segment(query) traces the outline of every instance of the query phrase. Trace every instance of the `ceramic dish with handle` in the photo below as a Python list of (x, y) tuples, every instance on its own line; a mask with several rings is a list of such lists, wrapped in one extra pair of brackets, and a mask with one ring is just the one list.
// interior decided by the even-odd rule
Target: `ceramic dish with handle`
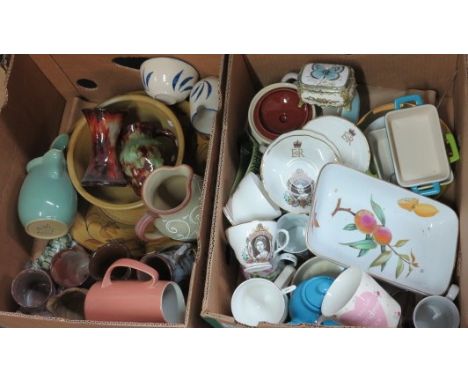
[(261, 166), (261, 175), (264, 187), (271, 200), (284, 210), (296, 213), (309, 213), (316, 181), (320, 171), (326, 163), (337, 163), (342, 160), (336, 147), (324, 137), (311, 131), (301, 130), (284, 134), (273, 142), (268, 148), (263, 156)]
[(264, 147), (268, 145), (282, 134), (295, 130), (301, 129), (307, 122), (315, 117), (315, 106), (306, 104), (299, 107), (301, 102), (297, 90), (297, 86), (293, 84), (283, 83), (276, 83), (263, 88), (255, 95), (250, 104), (248, 114), (248, 119), (251, 132), (258, 143)]
[(343, 118), (335, 116), (324, 116), (315, 119), (307, 123), (303, 129), (315, 132), (325, 137), (330, 141), (334, 143), (338, 150), (343, 164), (353, 168), (359, 171), (365, 172), (368, 170), (370, 162), (370, 152), (369, 145), (365, 136), (354, 124)]
[(310, 222), (307, 234), (307, 246), (313, 254), (326, 258), (343, 266), (355, 266), (372, 275), (404, 289), (427, 295), (442, 295), (449, 286), (456, 259), (458, 232), (458, 218), (454, 211), (445, 205), (397, 186), (337, 164), (331, 164), (324, 167), (320, 174), (314, 196)]
[[(385, 123), (398, 184), (418, 192), (418, 186), (431, 184), (436, 194), (440, 193), (440, 182), (450, 177), (450, 167), (445, 148), (443, 135), (441, 131), (437, 109), (432, 105), (422, 105), (422, 99), (418, 96), (416, 107), (400, 110), (400, 101), (409, 97), (402, 97), (395, 100), (395, 110), (386, 114)], [(423, 149), (416, 156), (414, 146), (415, 142)]]

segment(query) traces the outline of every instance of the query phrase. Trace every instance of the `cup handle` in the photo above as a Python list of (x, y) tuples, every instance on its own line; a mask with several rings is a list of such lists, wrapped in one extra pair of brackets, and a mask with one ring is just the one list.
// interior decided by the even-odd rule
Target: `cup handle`
[(459, 149), (458, 147), (454, 136), (453, 133), (446, 133), (445, 136), (445, 141), (447, 145), (448, 145), (450, 150), (449, 163), (452, 164), (456, 162), (460, 159)]
[(459, 288), (456, 284), (452, 284), (449, 288), (449, 289), (446, 294), (445, 297), (449, 298), (451, 300), (455, 300), (459, 292)]
[(122, 267), (131, 268), (144, 273), (148, 274), (151, 278), (150, 282), (152, 287), (157, 283), (159, 279), (159, 275), (157, 271), (151, 267), (139, 261), (132, 259), (119, 259), (112, 264), (107, 270), (104, 276), (101, 286), (103, 288), (109, 287), (112, 284), (111, 279), (111, 275), (113, 270), (118, 267)]
[(294, 72), (288, 72), (282, 77), (280, 82), (283, 83), (288, 83), (295, 84), (298, 80), (298, 73)]
[(286, 295), (293, 292), (297, 287), (295, 286), (297, 285), (292, 285), (290, 286), (289, 286), (285, 288), (281, 289), (281, 293), (284, 295)]
[[(281, 272), (277, 277), (274, 283), (278, 288), (282, 290), (288, 285), (292, 278), (295, 272), (295, 267), (288, 265)], [(291, 292), (295, 289), (293, 289), (289, 291)]]
[(146, 233), (146, 228), (147, 230), (148, 225), (152, 224), (156, 218), (158, 218), (159, 217), (149, 213), (146, 213), (138, 222), (135, 227), (135, 231), (139, 239), (143, 241), (149, 241), (156, 240), (160, 239), (164, 237), (162, 234), (157, 231), (155, 231), (151, 233)]
[(278, 258), (279, 262), (280, 261), (286, 260), (292, 262), (293, 266), (296, 267), (298, 262), (298, 260), (296, 256), (292, 254), (288, 253), (282, 253)]
[(279, 242), (279, 238), (280, 234), (284, 234), (285, 235), (285, 239), (283, 244), (279, 244), (279, 246), (274, 252), (274, 254), (276, 254), (283, 250), (288, 244), (289, 242), (289, 233), (288, 231), (284, 229), (280, 229), (279, 231), (278, 229), (276, 244), (280, 243)]

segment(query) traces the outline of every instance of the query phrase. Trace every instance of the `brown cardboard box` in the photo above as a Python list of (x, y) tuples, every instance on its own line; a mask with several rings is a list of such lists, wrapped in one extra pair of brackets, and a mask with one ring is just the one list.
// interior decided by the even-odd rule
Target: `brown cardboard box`
[[(173, 325), (77, 321), (30, 316), (14, 312), (16, 308), (10, 294), (10, 282), (36, 251), (45, 244), (40, 241), (35, 241), (25, 234), (17, 216), (17, 203), (18, 193), (25, 175), (25, 165), (30, 159), (43, 154), (59, 131), (70, 131), (84, 104), (96, 104), (116, 95), (141, 89), (138, 66), (145, 57), (104, 55), (17, 55), (8, 85), (9, 99), (0, 116), (0, 211), (0, 307), (0, 326), (15, 327), (107, 327), (115, 326), (168, 327)], [(202, 223), (198, 243), (197, 257), (191, 277), (184, 324), (173, 326), (180, 327), (204, 326), (200, 314), (214, 194), (214, 184), (217, 168), (218, 151), (221, 132), (221, 111), (210, 142), (209, 157), (205, 172), (201, 218)], [(178, 57), (191, 63), (199, 71), (201, 78), (211, 75), (219, 77), (222, 90), (225, 82), (224, 69), (225, 59), (223, 55), (179, 55)], [(82, 79), (94, 81), (96, 88), (86, 88), (78, 84), (92, 84)], [(114, 61), (119, 56), (120, 62), (134, 67), (119, 65)]]
[(464, 233), (468, 228), (468, 156), (468, 139), (463, 139), (468, 135), (467, 82), (465, 57), (454, 55), (234, 55), (229, 57), (225, 101), (217, 186), (215, 202), (204, 299), (202, 309), (202, 317), (214, 326), (238, 326), (232, 316), (230, 306), (231, 296), (239, 282), (239, 268), (235, 257), (231, 255), (224, 231), (230, 225), (223, 215), (222, 208), (228, 200), (239, 160), (237, 141), (246, 123), (249, 104), (255, 93), (262, 87), (275, 82), (280, 82), (281, 76), (290, 71), (298, 71), (306, 62), (335, 62), (354, 66), (358, 83), (368, 90), (361, 95), (362, 110), (368, 109), (369, 101), (369, 89), (376, 87), (404, 90), (408, 89), (435, 90), (438, 95), (436, 102), (441, 118), (452, 128), (460, 145), (461, 161), (456, 165), (455, 172), (456, 181), (444, 196), (443, 201), (459, 212), (460, 221), (460, 234), (457, 264), (454, 274), (454, 280), (460, 287), (460, 294), (457, 301), (460, 307), (462, 326), (468, 326), (468, 238)]

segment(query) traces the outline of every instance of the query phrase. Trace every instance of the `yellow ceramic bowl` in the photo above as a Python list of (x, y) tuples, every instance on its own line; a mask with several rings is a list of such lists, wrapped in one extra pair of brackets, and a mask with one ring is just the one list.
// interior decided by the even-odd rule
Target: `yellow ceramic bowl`
[[(72, 133), (68, 148), (67, 159), (68, 172), (75, 188), (82, 197), (90, 203), (102, 209), (104, 213), (116, 221), (125, 224), (135, 224), (145, 212), (143, 201), (137, 196), (129, 185), (125, 187), (106, 187), (84, 188), (81, 184), (81, 180), (87, 168), (91, 155), (92, 148), (90, 131), (83, 115), (77, 122)], [(163, 127), (174, 133), (178, 146), (176, 165), (182, 164), (185, 146), (184, 134), (179, 121), (172, 111), (164, 104), (140, 93), (131, 93), (115, 97), (102, 103), (99, 107), (104, 107), (109, 110), (132, 110), (137, 116), (139, 121), (159, 121)]]

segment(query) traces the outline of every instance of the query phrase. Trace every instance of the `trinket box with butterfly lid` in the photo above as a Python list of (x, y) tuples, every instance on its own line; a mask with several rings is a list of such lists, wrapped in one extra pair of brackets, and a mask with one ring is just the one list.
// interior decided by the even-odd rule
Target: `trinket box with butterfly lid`
[(298, 90), (303, 102), (316, 105), (322, 107), (338, 107), (349, 108), (356, 91), (356, 82), (353, 68), (345, 65), (317, 63), (309, 63), (304, 66), (299, 74), (298, 81)]

